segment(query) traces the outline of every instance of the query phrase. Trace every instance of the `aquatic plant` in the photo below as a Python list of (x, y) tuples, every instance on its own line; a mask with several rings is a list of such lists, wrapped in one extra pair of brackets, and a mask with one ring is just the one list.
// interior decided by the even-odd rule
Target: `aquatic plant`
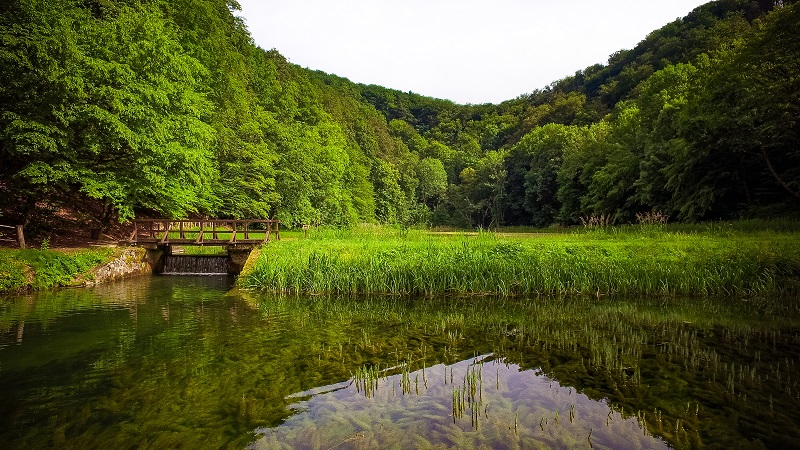
[[(16, 394), (3, 397), (6, 408), (17, 407), (0, 428), (0, 441), (10, 448), (75, 447), (119, 447), (136, 440), (160, 447), (244, 447), (256, 440), (251, 447), (298, 448), (363, 446), (371, 448), (455, 446), (462, 448), (510, 444), (521, 447), (588, 447), (587, 435), (595, 448), (633, 448), (632, 439), (639, 439), (639, 448), (655, 448), (658, 436), (674, 447), (741, 446), (758, 439), (770, 448), (788, 448), (800, 438), (794, 423), (799, 412), (797, 298), (720, 299), (573, 297), (519, 298), (428, 298), (256, 295), (237, 296), (223, 280), (155, 277), (124, 281), (85, 290), (64, 290), (17, 297), (0, 307), (1, 387)], [(454, 390), (461, 395), (455, 405), (460, 417), (452, 418)]]

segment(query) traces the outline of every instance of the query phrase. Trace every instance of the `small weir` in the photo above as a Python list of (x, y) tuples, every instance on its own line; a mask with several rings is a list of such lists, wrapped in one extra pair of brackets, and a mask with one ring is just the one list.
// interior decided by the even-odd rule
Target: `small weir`
[[(148, 258), (153, 265), (155, 273), (166, 275), (236, 275), (240, 274), (252, 250), (269, 242), (271, 234), (276, 240), (280, 240), (279, 220), (248, 219), (244, 220), (182, 220), (160, 219), (142, 219), (134, 221), (134, 230), (126, 243), (147, 248)], [(227, 255), (174, 255), (175, 248), (185, 246), (218, 246), (223, 248)]]
[(212, 256), (206, 255), (164, 255), (163, 269), (159, 272), (163, 275), (229, 275), (229, 257), (224, 255), (216, 255)]

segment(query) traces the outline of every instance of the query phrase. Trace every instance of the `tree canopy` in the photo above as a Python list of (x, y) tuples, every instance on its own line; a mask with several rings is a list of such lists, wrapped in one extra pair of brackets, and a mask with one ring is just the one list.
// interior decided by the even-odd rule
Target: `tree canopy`
[(241, 217), (276, 217), (290, 225), (305, 223), (344, 225), (366, 222), (463, 226), (576, 224), (586, 216), (604, 215), (619, 223), (632, 222), (638, 213), (658, 211), (677, 221), (789, 214), (800, 210), (800, 13), (794, 2), (723, 0), (708, 3), (645, 37), (635, 48), (612, 53), (607, 63), (588, 67), (546, 87), (496, 105), (464, 105), (373, 85), (359, 85), (341, 77), (292, 65), (277, 51), (257, 48), (237, 12), (238, 3), (227, 0), (7, 0), (0, 12), (0, 210), (10, 221), (44, 221), (60, 209), (68, 207), (100, 229), (141, 215)]

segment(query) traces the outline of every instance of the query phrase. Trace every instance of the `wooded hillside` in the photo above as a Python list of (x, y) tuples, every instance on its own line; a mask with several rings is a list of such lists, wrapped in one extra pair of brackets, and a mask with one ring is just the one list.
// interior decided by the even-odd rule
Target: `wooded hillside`
[(637, 47), (612, 54), (607, 63), (588, 67), (548, 86), (497, 105), (463, 105), (377, 86), (358, 85), (339, 77), (294, 66), (277, 52), (256, 47), (238, 14), (237, 2), (221, 0), (7, 0), (0, 11), (0, 222), (44, 224), (61, 209), (68, 208), (99, 228), (142, 215), (277, 218), (288, 224), (311, 223), (345, 225), (363, 222), (473, 226), (576, 224), (583, 218), (604, 216), (621, 223), (636, 221), (636, 215), (655, 211), (682, 221), (792, 214), (800, 209), (800, 9), (792, 2), (722, 0), (707, 4), (645, 37)]

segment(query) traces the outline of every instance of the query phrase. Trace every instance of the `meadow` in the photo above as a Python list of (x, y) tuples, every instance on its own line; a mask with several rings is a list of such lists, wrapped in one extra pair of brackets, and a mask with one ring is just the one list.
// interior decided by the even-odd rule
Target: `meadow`
[(456, 295), (461, 296), (488, 295), (511, 296), (549, 295), (748, 296), (784, 294), (798, 291), (800, 272), (800, 235), (792, 223), (740, 222), (697, 226), (632, 225), (628, 226), (570, 230), (559, 233), (522, 230), (434, 233), (428, 231), (367, 226), (344, 230), (318, 229), (265, 246), (252, 269), (240, 277), (240, 286), (251, 289), (285, 293), (322, 294), (374, 294), (420, 296)]

